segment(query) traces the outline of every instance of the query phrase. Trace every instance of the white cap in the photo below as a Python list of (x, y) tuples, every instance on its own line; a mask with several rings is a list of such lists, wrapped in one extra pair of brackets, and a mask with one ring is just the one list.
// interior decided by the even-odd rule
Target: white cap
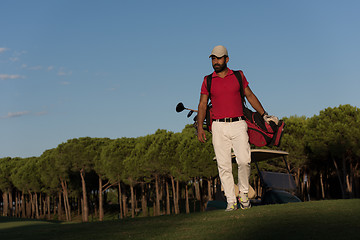
[(216, 46), (215, 46), (212, 51), (210, 56), (208, 57), (214, 56), (219, 57), (219, 58), (224, 56), (228, 56), (228, 52), (226, 48), (224, 46), (220, 45)]

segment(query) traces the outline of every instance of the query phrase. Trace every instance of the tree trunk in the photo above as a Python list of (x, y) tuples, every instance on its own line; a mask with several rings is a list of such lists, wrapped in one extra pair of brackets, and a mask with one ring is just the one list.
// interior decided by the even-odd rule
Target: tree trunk
[(352, 172), (354, 180), (354, 196), (355, 198), (359, 198), (360, 196), (360, 192), (359, 194), (360, 188), (360, 179), (359, 175), (360, 175), (359, 173), (360, 171), (357, 170), (359, 165), (359, 163), (356, 163), (356, 164), (353, 168)]
[(300, 179), (301, 169), (299, 168), (298, 167), (296, 173), (297, 171), (297, 173), (295, 177), (296, 178), (295, 182), (296, 180), (296, 185), (299, 190), (299, 187), (301, 183), (300, 184)]
[(341, 179), (340, 172), (338, 168), (338, 166), (334, 158), (332, 158), (336, 171), (338, 178), (341, 190), (343, 200), (345, 198), (345, 194), (343, 186), (343, 183)]
[(31, 194), (27, 196), (25, 201), (26, 205), (26, 218), (31, 218), (32, 216), (32, 207)]
[(352, 186), (352, 176), (351, 178), (350, 174), (346, 174), (346, 178), (347, 192), (348, 192), (350, 197), (352, 197), (353, 193)]
[(347, 158), (343, 157), (342, 162), (342, 166), (343, 178), (343, 182), (344, 186), (343, 187), (345, 191), (345, 198), (348, 198), (349, 196), (350, 191), (349, 190), (351, 189), (347, 188), (350, 186), (347, 183), (348, 174), (346, 168), (346, 159)]
[(84, 223), (84, 212), (83, 214), (84, 206), (84, 201), (82, 195), (81, 197), (81, 204), (82, 216), (82, 220)]
[(155, 185), (156, 197), (156, 201), (155, 216), (159, 216), (160, 214), (160, 200), (159, 185), (159, 176), (157, 175), (155, 175)]
[(12, 191), (13, 190), (9, 190), (8, 194), (9, 202), (9, 216), (14, 216), (13, 206)]
[(320, 172), (320, 182), (321, 190), (321, 194), (323, 201), (325, 198), (325, 193), (323, 179), (323, 174), (324, 173)]
[(200, 201), (201, 200), (200, 191), (199, 180), (196, 178), (194, 178), (194, 186), (195, 190), (196, 200)]
[(26, 216), (26, 210), (25, 201), (24, 190), (22, 191), (21, 200), (21, 212), (22, 218), (25, 218)]
[(30, 209), (29, 207), (30, 211), (29, 211), (30, 213), (30, 218), (35, 218), (35, 209), (33, 196), (31, 192), (29, 191), (28, 191), (30, 199)]
[(77, 202), (77, 216), (80, 216), (81, 214), (82, 203), (81, 202), (81, 197), (78, 197), (76, 198)]
[(124, 194), (122, 198), (123, 204), (124, 218), (127, 217), (127, 211), (128, 213), (127, 204), (127, 196)]
[(3, 198), (3, 214), (1, 215), (5, 216), (8, 216), (9, 200), (8, 202), (8, 194), (7, 192), (3, 192), (2, 196)]
[(166, 214), (169, 215), (171, 214), (170, 203), (170, 199), (169, 186), (168, 181), (165, 181), (166, 187)]
[(134, 187), (132, 183), (130, 184), (131, 200), (131, 213), (133, 219), (135, 216), (135, 204), (134, 191)]
[(99, 221), (103, 221), (104, 216), (103, 203), (103, 195), (102, 190), (103, 186), (102, 185), (102, 180), (100, 174), (99, 177)]
[(173, 194), (173, 200), (175, 212), (175, 214), (179, 214), (180, 213), (179, 210), (178, 197), (177, 190), (175, 186), (174, 178), (175, 177), (171, 176), (170, 175), (171, 179)]
[[(159, 176), (159, 199), (160, 203), (159, 208), (159, 215), (161, 215), (165, 214), (165, 211), (167, 210), (163, 209), (167, 207), (166, 206), (163, 196), (165, 196), (164, 191), (165, 187), (164, 189), (164, 183), (163, 185), (164, 179)], [(161, 207), (161, 206), (164, 206), (162, 210)]]
[(347, 174), (347, 185), (349, 190), (350, 198), (353, 198), (354, 196), (354, 190), (353, 188), (354, 184), (354, 180), (355, 172), (353, 171), (354, 169), (352, 164), (350, 161), (349, 168), (349, 174)]
[[(67, 182), (61, 179), (60, 180), (63, 192), (63, 195), (64, 207), (66, 219), (67, 221), (71, 221), (71, 210), (69, 202), (67, 187)], [(60, 203), (61, 201), (61, 193), (60, 195)]]
[(310, 198), (310, 193), (311, 181), (310, 183), (311, 178), (309, 177), (308, 176), (308, 180), (306, 184), (306, 189), (308, 201), (312, 200)]
[(180, 213), (180, 209), (179, 202), (181, 198), (180, 191), (180, 184), (179, 180), (176, 180), (176, 197), (177, 205), (176, 203), (177, 212)]
[(141, 190), (142, 194), (141, 201), (143, 216), (146, 217), (148, 216), (147, 204), (146, 197), (145, 187), (145, 183), (141, 183)]
[(51, 195), (47, 194), (47, 201), (46, 199), (47, 205), (47, 219), (50, 220), (51, 218), (51, 210), (50, 206), (51, 206), (50, 200), (50, 196)]
[(120, 219), (123, 219), (123, 210), (122, 197), (121, 184), (119, 181), (118, 186), (118, 193), (119, 209), (119, 215)]
[(83, 220), (84, 222), (88, 222), (88, 217), (89, 213), (87, 197), (86, 187), (85, 178), (85, 173), (84, 169), (81, 169), (80, 172), (81, 179), (82, 183), (83, 207)]
[(63, 193), (64, 208), (66, 221), (69, 221), (69, 215), (66, 200), (66, 193)]
[(189, 203), (189, 199), (188, 186), (189, 185), (185, 184), (185, 191), (186, 205), (186, 213), (189, 214), (190, 212)]
[(18, 191), (15, 190), (15, 215), (13, 215), (17, 217), (21, 216), (19, 214), (19, 208), (20, 210), (19, 205), (19, 195)]
[(212, 190), (211, 179), (209, 179), (207, 180), (208, 186), (208, 201), (212, 201), (213, 199), (213, 194)]
[(45, 210), (45, 205), (42, 198), (42, 193), (39, 193), (38, 201), (39, 203), (39, 212), (40, 218), (43, 218)]
[(58, 220), (62, 220), (63, 218), (62, 213), (63, 215), (62, 208), (62, 195), (61, 191), (59, 191), (58, 196)]
[(51, 196), (50, 198), (51, 200), (49, 201), (51, 201), (50, 203), (53, 207), (53, 211), (52, 213), (55, 217), (57, 214), (57, 209), (56, 205), (57, 207), (57, 203), (56, 199), (58, 199), (54, 196)]
[(193, 181), (193, 189), (192, 187), (193, 193), (193, 212), (196, 212), (196, 202), (200, 200), (199, 188), (199, 184), (196, 178), (194, 178)]
[(39, 219), (39, 210), (38, 197), (37, 193), (34, 193), (35, 199), (34, 203), (35, 205), (35, 215), (36, 219)]
[(200, 202), (200, 211), (205, 211), (204, 195), (203, 184), (203, 180), (199, 180), (199, 186)]

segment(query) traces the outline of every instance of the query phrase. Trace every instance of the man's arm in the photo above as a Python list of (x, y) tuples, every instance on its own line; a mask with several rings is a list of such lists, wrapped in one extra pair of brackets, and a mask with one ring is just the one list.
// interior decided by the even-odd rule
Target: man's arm
[(202, 94), (200, 95), (200, 99), (198, 107), (197, 123), (198, 125), (197, 129), (198, 135), (198, 139), (200, 142), (204, 142), (207, 140), (205, 132), (203, 128), (203, 123), (205, 119), (206, 115), (206, 111), (208, 99), (208, 95)]
[(261, 114), (265, 122), (270, 123), (268, 122), (272, 121), (276, 124), (280, 123), (279, 122), (279, 120), (276, 116), (268, 115), (262, 106), (260, 102), (255, 95), (251, 90), (249, 87), (246, 87), (244, 93), (246, 97), (250, 103), (253, 108), (260, 114)]
[(247, 86), (244, 91), (244, 93), (247, 99), (251, 105), (256, 111), (262, 115), (266, 112), (265, 111), (263, 107), (258, 99), (255, 95), (251, 90), (249, 86)]

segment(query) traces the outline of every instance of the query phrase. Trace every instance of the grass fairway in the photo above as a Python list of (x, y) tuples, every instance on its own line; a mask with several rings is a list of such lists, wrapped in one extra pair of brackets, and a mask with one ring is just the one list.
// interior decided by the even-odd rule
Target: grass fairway
[(169, 216), (152, 217), (111, 221), (86, 223), (71, 223), (23, 220), (0, 217), (0, 240), (25, 239), (74, 239), (78, 240), (121, 239), (236, 239), (303, 239), (359, 239), (360, 233), (360, 199), (352, 199), (350, 200), (335, 200), (285, 204), (281, 205), (258, 206), (247, 210), (239, 210), (232, 212), (225, 212), (221, 210), (200, 213), (184, 214)]

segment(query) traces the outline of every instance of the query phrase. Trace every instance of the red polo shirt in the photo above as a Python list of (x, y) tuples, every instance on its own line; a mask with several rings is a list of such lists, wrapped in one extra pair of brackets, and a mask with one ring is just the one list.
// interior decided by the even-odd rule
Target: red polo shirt
[[(211, 98), (213, 115), (213, 119), (230, 118), (243, 116), (243, 112), (240, 91), (240, 85), (237, 79), (232, 70), (228, 69), (228, 74), (223, 78), (219, 77), (214, 71), (212, 75), (211, 92)], [(209, 95), (207, 88), (207, 77), (205, 76), (201, 89), (201, 94)], [(249, 84), (242, 71), (239, 72), (242, 76), (243, 84), (244, 90)]]

